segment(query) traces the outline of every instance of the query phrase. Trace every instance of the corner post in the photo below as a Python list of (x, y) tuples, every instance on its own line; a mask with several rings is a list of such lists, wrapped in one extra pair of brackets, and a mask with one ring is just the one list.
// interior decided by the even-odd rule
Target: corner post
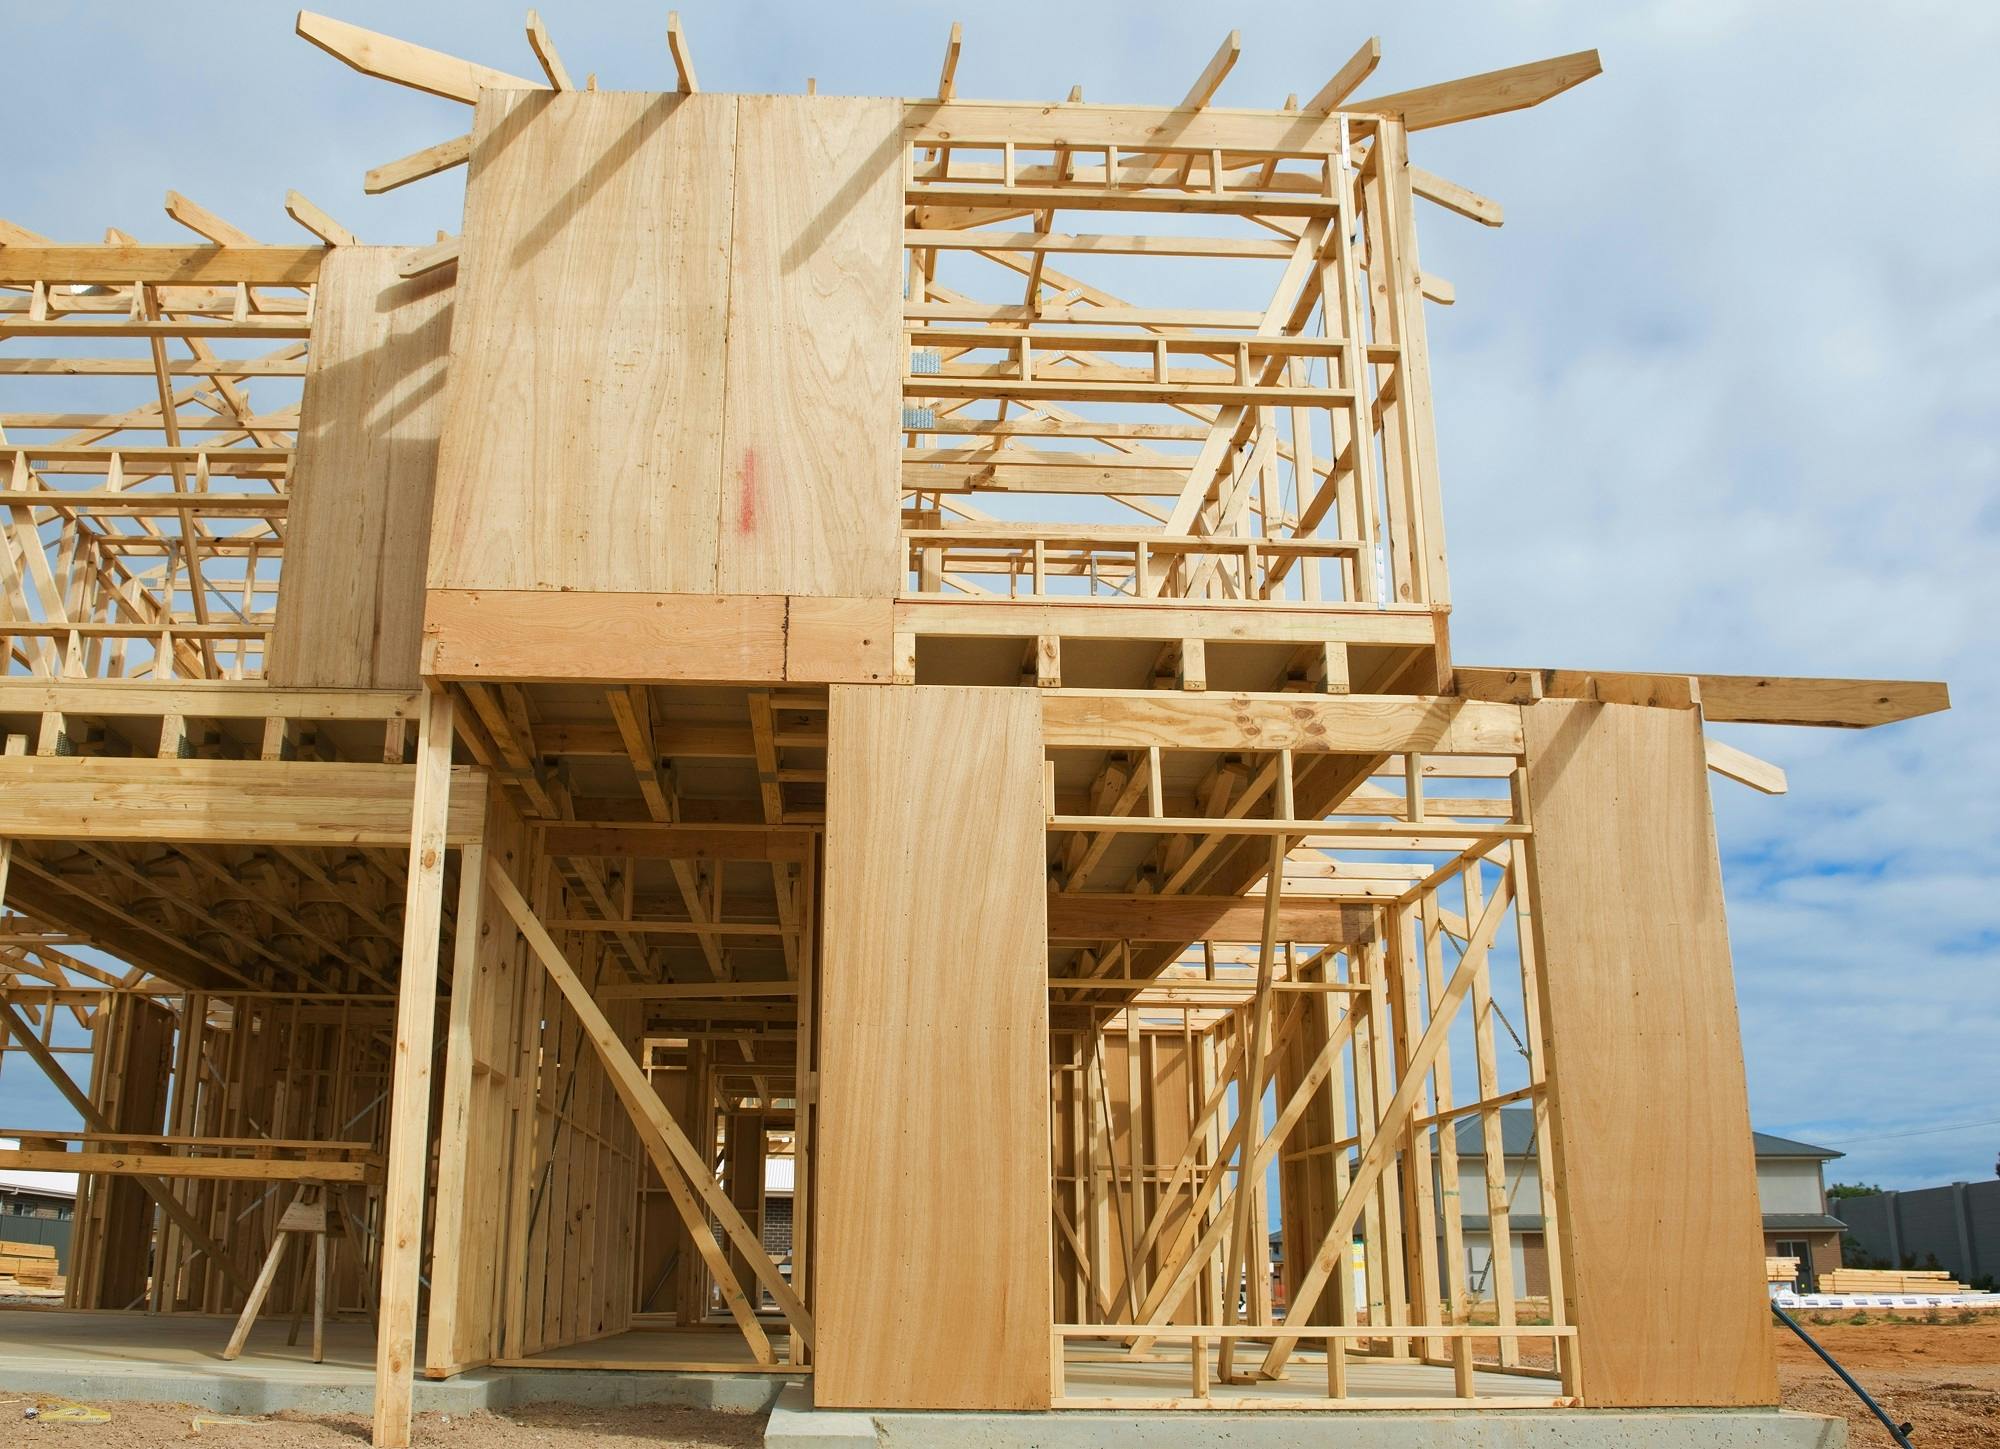
[(402, 963), (399, 988), (385, 1197), (372, 1443), (380, 1449), (406, 1449), (410, 1442), (414, 1368), (429, 1132), (429, 1110), (453, 739), (453, 707), (451, 695), (440, 690), (425, 693), (418, 741)]

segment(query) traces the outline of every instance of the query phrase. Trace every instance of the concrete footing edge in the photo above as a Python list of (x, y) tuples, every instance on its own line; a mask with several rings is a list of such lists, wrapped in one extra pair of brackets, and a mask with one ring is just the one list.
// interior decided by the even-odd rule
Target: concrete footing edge
[(1295, 1449), (1641, 1449), (1847, 1449), (1846, 1425), (1842, 1420), (1782, 1411), (1703, 1410), (1417, 1411), (1104, 1413), (1085, 1411), (1035, 1413), (815, 1410), (807, 1386), (793, 1383), (780, 1396), (766, 1427), (765, 1449), (1129, 1449), (1208, 1449), (1217, 1445)]

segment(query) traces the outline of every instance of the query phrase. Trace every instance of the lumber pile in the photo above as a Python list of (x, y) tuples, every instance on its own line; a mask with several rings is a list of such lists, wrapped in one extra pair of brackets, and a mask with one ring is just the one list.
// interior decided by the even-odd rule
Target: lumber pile
[(1798, 1278), (1799, 1259), (1793, 1256), (1766, 1256), (1766, 1283), (1792, 1283)]
[(56, 1249), (51, 1245), (23, 1243), (0, 1240), (0, 1276), (9, 1276), (25, 1286), (54, 1287), (57, 1277)]
[(1971, 1291), (1967, 1286), (1954, 1280), (1946, 1270), (1872, 1270), (1841, 1268), (1821, 1276), (1820, 1291), (1832, 1293), (1939, 1294), (1957, 1294)]

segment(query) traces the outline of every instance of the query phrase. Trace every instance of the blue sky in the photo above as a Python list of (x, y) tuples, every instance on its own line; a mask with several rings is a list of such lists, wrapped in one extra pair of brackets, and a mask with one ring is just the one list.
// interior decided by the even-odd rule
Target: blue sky
[[(1315, 91), (1377, 24), (1386, 56), (1372, 89), (1397, 89), (1596, 45), (1606, 74), (1537, 110), (1415, 136), (1415, 162), (1502, 201), (1509, 223), (1498, 233), (1427, 207), (1420, 218), (1424, 265), (1456, 284), (1459, 305), (1428, 314), (1455, 594), (1454, 653), (1464, 663), (1944, 678), (1954, 712), (1875, 732), (1724, 728), (1723, 737), (1788, 767), (1793, 793), (1777, 800), (1714, 782), (1755, 1123), (1849, 1152), (1833, 1174), (1901, 1187), (1988, 1174), (2000, 1145), (2000, 1118), (1999, 742), (1987, 722), (1999, 706), (1990, 623), (2000, 612), (2000, 356), (1995, 62), (2000, 60), (2000, 7), (1914, 2), (1886, 15), (1860, 3), (1424, 4), (1385, 16), (1344, 4), (1011, 3), (1001, 11), (931, 4), (782, 5), (691, 0), (680, 7), (704, 87), (743, 90), (911, 95), (932, 90), (950, 20), (968, 21), (960, 93), (1004, 98), (1177, 99), (1235, 21), (1245, 48), (1217, 103), (1256, 106)], [(66, 240), (96, 240), (108, 223), (160, 242), (187, 238), (159, 209), (170, 185), (268, 240), (303, 240), (281, 209), (296, 186), (369, 241), (423, 241), (458, 224), (454, 180), (364, 198), (365, 169), (466, 129), (462, 107), (362, 78), (292, 36), (290, 10), (266, 3), (147, 6), (102, 2), (10, 6), (10, 70), (0, 109), (10, 145), (0, 216)], [(571, 71), (625, 89), (671, 86), (662, 5), (551, 0), (540, 8)], [(533, 75), (517, 6), (357, 1), (330, 7), (342, 18)], [(41, 1114), (43, 1097), (14, 1062), (0, 1085), (0, 1121)]]

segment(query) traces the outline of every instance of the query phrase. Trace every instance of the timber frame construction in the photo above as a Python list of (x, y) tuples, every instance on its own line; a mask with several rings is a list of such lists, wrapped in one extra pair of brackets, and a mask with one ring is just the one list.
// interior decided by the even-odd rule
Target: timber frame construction
[[(1382, 1408), (1774, 1404), (1745, 1093), (1707, 774), (1781, 792), (1782, 771), (1704, 735), (1704, 721), (1869, 727), (1947, 707), (1941, 684), (1470, 667), (1456, 663), (1424, 313), (1453, 292), (1418, 261), (1418, 202), (1492, 227), (1499, 205), (1410, 163), (1415, 133), (1539, 104), (1598, 73), (1594, 51), (1401, 92), (1369, 94), (1373, 41), (1307, 100), (1261, 111), (1212, 104), (1239, 51), (1233, 33), (1183, 97), (1160, 107), (961, 99), (955, 26), (935, 94), (908, 100), (704, 91), (673, 18), (657, 95), (579, 85), (532, 11), (521, 76), (303, 12), (298, 34), (364, 74), (466, 104), (469, 130), (367, 173), (371, 193), (465, 168), (463, 229), (419, 246), (370, 246), (301, 195), (286, 198), (311, 245), (269, 244), (171, 191), (190, 245), (62, 244), (0, 221), (0, 993), (9, 1068), (47, 1071), (85, 1130), (24, 1136), (0, 1161), (83, 1174), (70, 1308), (242, 1315), (232, 1354), (264, 1313), (366, 1316), (377, 1325), (376, 1444), (408, 1443), (413, 1380), (494, 1364), (809, 1374), (822, 1407)], [(1545, 1263), (1523, 1282), (1500, 1108), (1532, 1109)], [(793, 1159), (792, 1242), (766, 1245), (766, 1164)], [(61, 1020), (88, 1031), (87, 1087), (63, 1071)], [(1462, 1172), (1458, 1125), (1473, 1120), (1486, 1151)], [(280, 1250), (311, 1237), (317, 1287)]]

